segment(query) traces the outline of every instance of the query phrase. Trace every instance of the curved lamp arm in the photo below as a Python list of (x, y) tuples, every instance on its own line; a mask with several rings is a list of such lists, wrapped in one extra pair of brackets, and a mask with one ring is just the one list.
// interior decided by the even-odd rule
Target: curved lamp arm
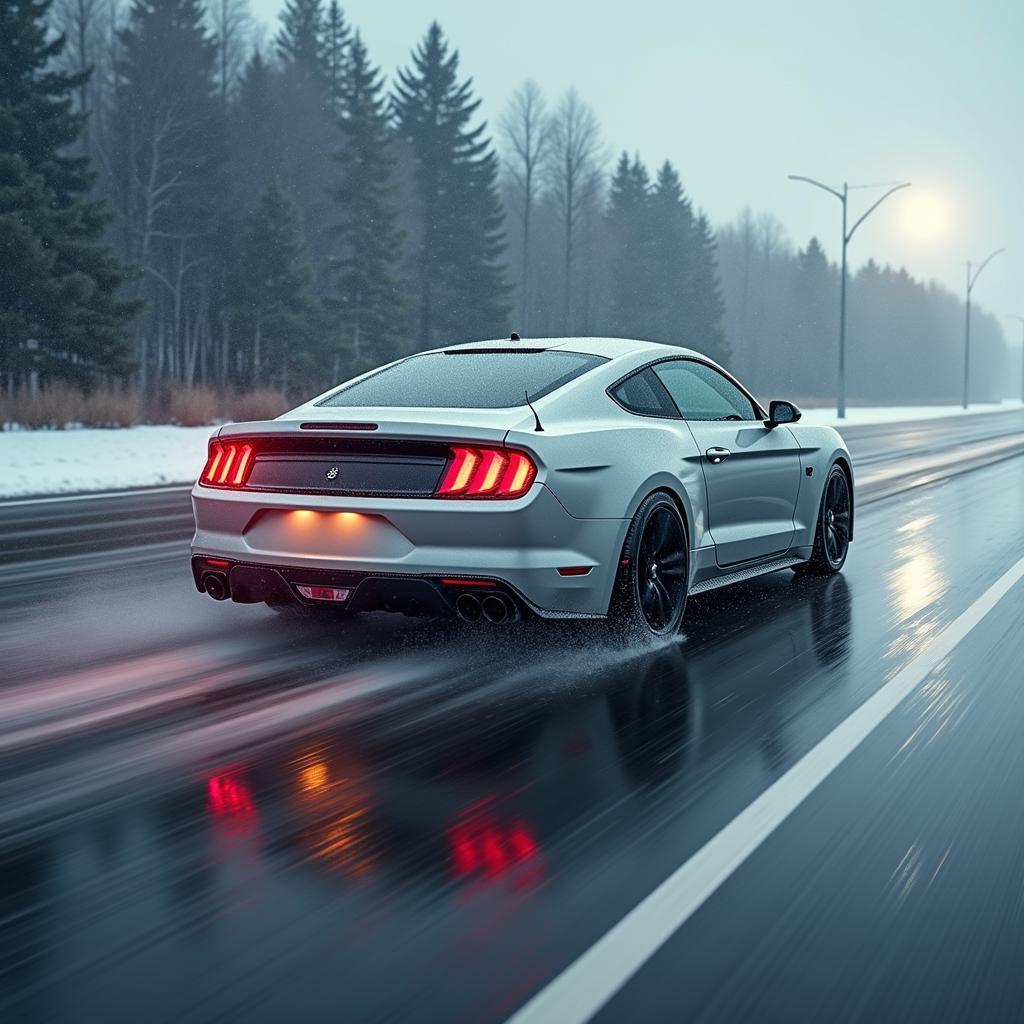
[(867, 210), (852, 226), (846, 236), (845, 241), (848, 243), (856, 230), (867, 218), (876, 209), (890, 196), (895, 192), (910, 186), (913, 183), (905, 182), (892, 187), (885, 193), (874, 203)]
[(991, 253), (980, 265), (969, 280), (968, 285), (968, 294), (972, 290), (977, 280), (981, 273), (992, 259), (998, 255), (1006, 251), (1005, 248), (1000, 248)]
[(788, 175), (788, 180), (800, 181), (805, 182), (820, 188), (832, 194), (841, 201), (845, 201), (842, 193), (828, 185), (814, 179), (808, 177), (797, 175)]

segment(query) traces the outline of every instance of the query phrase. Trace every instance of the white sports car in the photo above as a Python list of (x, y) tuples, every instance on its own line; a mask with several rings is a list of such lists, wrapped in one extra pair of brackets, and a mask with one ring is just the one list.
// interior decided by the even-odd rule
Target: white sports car
[(215, 599), (265, 603), (286, 610), (387, 610), (497, 622), (528, 616), (552, 619), (609, 619), (619, 626), (665, 636), (678, 628), (688, 596), (782, 568), (830, 575), (842, 568), (853, 533), (854, 495), (851, 459), (838, 432), (828, 427), (803, 425), (793, 403), (773, 401), (768, 412), (725, 370), (695, 351), (646, 342), (602, 337), (523, 341), (473, 343), (409, 356), (353, 379), (272, 421), (225, 425), (211, 438), (207, 463), (192, 493), (196, 527), (191, 558), (196, 587)]

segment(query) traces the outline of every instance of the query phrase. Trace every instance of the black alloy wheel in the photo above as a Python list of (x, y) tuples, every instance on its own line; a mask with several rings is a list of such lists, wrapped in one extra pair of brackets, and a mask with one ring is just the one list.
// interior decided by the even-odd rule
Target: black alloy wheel
[(685, 610), (688, 588), (688, 549), (686, 532), (678, 508), (667, 494), (657, 493), (644, 500), (634, 517), (624, 545), (609, 617), (616, 623), (635, 628), (654, 636), (667, 636), (677, 631)]
[(839, 465), (833, 465), (824, 488), (812, 556), (810, 560), (796, 569), (819, 575), (830, 575), (839, 571), (845, 562), (849, 550), (852, 514), (852, 503), (849, 483), (845, 473)]

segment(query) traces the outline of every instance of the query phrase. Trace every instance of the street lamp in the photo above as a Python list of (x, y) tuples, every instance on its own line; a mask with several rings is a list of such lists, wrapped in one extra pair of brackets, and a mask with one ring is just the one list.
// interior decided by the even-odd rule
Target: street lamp
[(979, 276), (991, 260), (1000, 253), (1005, 252), (1005, 248), (1000, 248), (991, 253), (972, 274), (972, 262), (968, 260), (966, 266), (966, 280), (965, 341), (963, 397), (962, 407), (965, 411), (968, 407), (970, 357), (971, 300), (971, 294)]
[(846, 410), (845, 353), (845, 325), (847, 270), (847, 247), (856, 230), (890, 195), (899, 190), (910, 186), (910, 182), (897, 183), (884, 194), (847, 230), (848, 216), (848, 194), (851, 189), (881, 186), (850, 186), (844, 182), (841, 191), (814, 179), (798, 175), (788, 175), (789, 180), (804, 182), (825, 190), (839, 199), (842, 205), (842, 243), (839, 339), (838, 379), (837, 388), (837, 415), (839, 419), (845, 418)]
[[(1022, 368), (1021, 391), (1021, 399), (1023, 405), (1024, 403), (1024, 331), (1022, 331)], [(1014, 315), (1010, 315), (1009, 318), (1019, 321), (1024, 329), (1024, 316)]]

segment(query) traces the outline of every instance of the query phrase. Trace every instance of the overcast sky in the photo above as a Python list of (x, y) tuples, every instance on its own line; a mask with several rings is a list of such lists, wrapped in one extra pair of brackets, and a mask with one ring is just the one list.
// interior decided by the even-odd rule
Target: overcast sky
[[(1024, 313), (1024, 6), (1023, 0), (863, 0), (858, 1), (660, 0), (524, 0), (499, 4), (485, 0), (349, 0), (343, 5), (350, 22), (361, 30), (373, 60), (390, 73), (407, 59), (433, 17), (441, 23), (484, 102), (482, 113), (493, 125), (511, 90), (525, 78), (535, 78), (552, 100), (571, 85), (595, 108), (611, 149), (637, 151), (652, 170), (666, 157), (677, 164), (689, 193), (717, 224), (732, 219), (746, 205), (776, 213), (799, 246), (817, 234), (833, 259), (838, 253), (840, 204), (827, 194), (786, 180), (790, 172), (837, 184), (911, 180), (913, 187), (892, 197), (858, 232), (849, 250), (854, 268), (870, 258), (907, 267), (917, 278), (935, 278), (961, 293), (967, 258), (978, 260), (1002, 245), (1009, 251), (992, 262), (975, 289), (974, 300), (997, 315)], [(273, 32), (282, 0), (252, 0), (255, 14)], [(879, 192), (856, 192), (851, 211), (865, 208)], [(1009, 338), (1019, 341), (1020, 325), (1003, 320)]]

